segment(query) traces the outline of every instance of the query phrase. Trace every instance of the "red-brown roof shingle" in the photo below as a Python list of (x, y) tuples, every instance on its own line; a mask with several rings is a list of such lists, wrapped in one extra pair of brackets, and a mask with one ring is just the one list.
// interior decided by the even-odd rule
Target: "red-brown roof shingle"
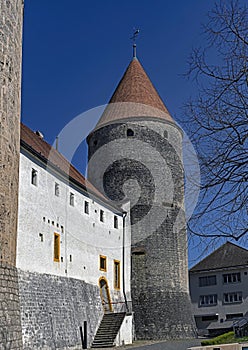
[(138, 60), (135, 57), (130, 63), (117, 87), (96, 127), (97, 128), (109, 123), (113, 123), (121, 119), (137, 117), (153, 117), (162, 119), (167, 121), (174, 122), (158, 93)]
[(21, 122), (21, 145), (29, 149), (40, 157), (46, 162), (54, 166), (66, 176), (68, 176), (68, 179), (73, 180), (78, 184), (82, 186), (85, 190), (90, 192), (94, 194), (102, 200), (103, 200), (112, 206), (114, 205), (88, 181), (66, 158), (49, 144), (42, 138)]

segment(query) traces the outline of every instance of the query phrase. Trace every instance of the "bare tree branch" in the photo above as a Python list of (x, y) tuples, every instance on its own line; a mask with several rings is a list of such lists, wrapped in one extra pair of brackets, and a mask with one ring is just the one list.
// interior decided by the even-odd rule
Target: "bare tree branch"
[[(186, 104), (185, 109), (186, 117), (185, 128), (196, 148), (201, 168), (201, 192), (197, 208), (189, 224), (189, 229), (192, 234), (201, 237), (223, 237), (237, 240), (246, 238), (248, 231), (248, 10), (246, 6), (241, 6), (239, 1), (233, 0), (228, 1), (220, 0), (209, 14), (207, 23), (204, 27), (204, 34), (208, 40), (205, 49), (197, 48), (193, 50), (189, 59), (189, 68), (185, 76), (198, 86), (198, 95)], [(213, 51), (217, 61), (213, 64)]]

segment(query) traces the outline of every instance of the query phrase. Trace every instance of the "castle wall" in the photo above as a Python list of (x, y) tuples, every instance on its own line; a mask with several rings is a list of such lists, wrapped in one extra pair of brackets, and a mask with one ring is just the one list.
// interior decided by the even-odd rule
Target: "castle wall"
[(84, 328), (84, 321), (87, 321), (87, 330), (88, 346), (90, 345), (97, 330), (97, 328), (103, 315), (102, 305), (98, 287), (77, 279), (25, 271), (19, 269), (20, 300), (23, 334), (23, 349), (28, 350), (33, 350), (40, 349), (44, 350), (51, 349), (82, 349), (82, 344), (80, 332), (80, 327)]
[[(94, 131), (89, 140), (89, 155), (88, 178), (99, 190), (111, 199), (119, 203), (128, 197), (131, 202), (132, 260), (132, 277), (131, 284), (136, 336), (140, 339), (151, 339), (184, 338), (192, 336), (194, 327), (191, 314), (188, 284), (187, 243), (184, 210), (184, 176), (181, 151), (181, 142), (182, 136), (179, 128), (168, 123), (149, 120), (140, 120), (135, 122), (131, 121), (121, 123), (111, 124)], [(130, 137), (127, 133), (128, 129), (133, 132)]]
[[(123, 285), (123, 273), (125, 277), (125, 287), (127, 300), (131, 300), (130, 289), (130, 248), (131, 244), (130, 219), (126, 218), (125, 232), (123, 232), (123, 221), (122, 212), (101, 202), (97, 197), (87, 192), (70, 182), (60, 174), (22, 147), (20, 158), (19, 216), (18, 225), (17, 262), (20, 289), (20, 300), (24, 349), (73, 349), (82, 348), (79, 327), (83, 325), (84, 320), (88, 322), (88, 343), (91, 343), (103, 315), (103, 309), (99, 286), (99, 280), (102, 276), (107, 280), (111, 299), (114, 311), (120, 309), (124, 304)], [(116, 343), (128, 342), (132, 341), (132, 317), (124, 321)], [(114, 260), (120, 261), (120, 289), (114, 288)], [(59, 261), (54, 261), (54, 233), (59, 234), (60, 244), (60, 252)], [(106, 271), (100, 270), (99, 261), (100, 255), (106, 256), (107, 260)], [(32, 170), (36, 170), (36, 184), (31, 184)], [(55, 196), (55, 183), (59, 184), (59, 196)], [(70, 193), (74, 193), (74, 205), (70, 205)], [(89, 203), (89, 211), (85, 214), (85, 200)], [(114, 228), (114, 215), (118, 220), (118, 228)], [(103, 210), (104, 222), (100, 221), (100, 210)], [(128, 211), (128, 203), (123, 207)], [(123, 253), (123, 241), (126, 246)], [(123, 262), (126, 269), (123, 271)]]
[[(17, 261), (17, 267), (25, 271), (45, 273), (82, 279), (91, 284), (98, 285), (99, 278), (103, 276), (108, 280), (110, 289), (115, 293), (113, 286), (113, 264), (114, 260), (122, 261), (122, 242), (123, 238), (122, 215), (119, 211), (107, 208), (92, 195), (77, 188), (47, 167), (33, 156), (22, 150), (20, 161), (19, 219), (18, 228)], [(59, 261), (54, 261), (54, 233), (60, 234), (60, 254)], [(107, 257), (107, 267), (106, 272), (99, 269), (99, 262), (100, 254)], [(37, 185), (31, 184), (31, 173), (34, 168), (37, 172)], [(85, 201), (89, 202), (89, 214), (84, 212)], [(59, 196), (55, 196), (55, 183), (59, 184)], [(70, 205), (70, 193), (74, 193), (74, 206)], [(114, 216), (118, 217), (118, 228), (114, 228)], [(100, 222), (100, 210), (103, 210), (104, 222)], [(127, 288), (129, 283), (127, 280)]]
[(18, 174), (19, 158), (20, 136), (19, 130), (20, 110), (21, 65), (23, 4), (23, 0), (0, 0), (0, 12), (1, 16), (0, 25), (0, 116), (1, 120), (0, 127), (0, 165), (1, 169), (0, 176), (0, 347), (6, 349), (21, 349), (22, 344), (21, 336), (17, 272), (15, 268), (16, 252), (16, 242), (18, 191)]

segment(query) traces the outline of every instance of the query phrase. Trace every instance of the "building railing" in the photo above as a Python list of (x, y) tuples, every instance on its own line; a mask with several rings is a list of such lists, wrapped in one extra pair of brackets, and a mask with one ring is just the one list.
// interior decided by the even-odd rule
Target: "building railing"
[(132, 312), (132, 302), (130, 301), (117, 301), (119, 302), (115, 302), (107, 303), (103, 304), (105, 311), (105, 313), (119, 313), (124, 312), (127, 314), (131, 314)]

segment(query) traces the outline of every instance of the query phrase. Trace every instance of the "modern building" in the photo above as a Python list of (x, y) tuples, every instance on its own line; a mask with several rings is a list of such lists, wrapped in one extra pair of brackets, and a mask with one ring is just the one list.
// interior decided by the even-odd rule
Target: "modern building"
[(248, 314), (248, 250), (238, 246), (230, 242), (227, 242), (189, 270), (190, 287), (190, 291), (193, 310), (193, 313), (199, 333), (219, 333), (227, 330), (232, 329), (234, 320), (241, 318)]

